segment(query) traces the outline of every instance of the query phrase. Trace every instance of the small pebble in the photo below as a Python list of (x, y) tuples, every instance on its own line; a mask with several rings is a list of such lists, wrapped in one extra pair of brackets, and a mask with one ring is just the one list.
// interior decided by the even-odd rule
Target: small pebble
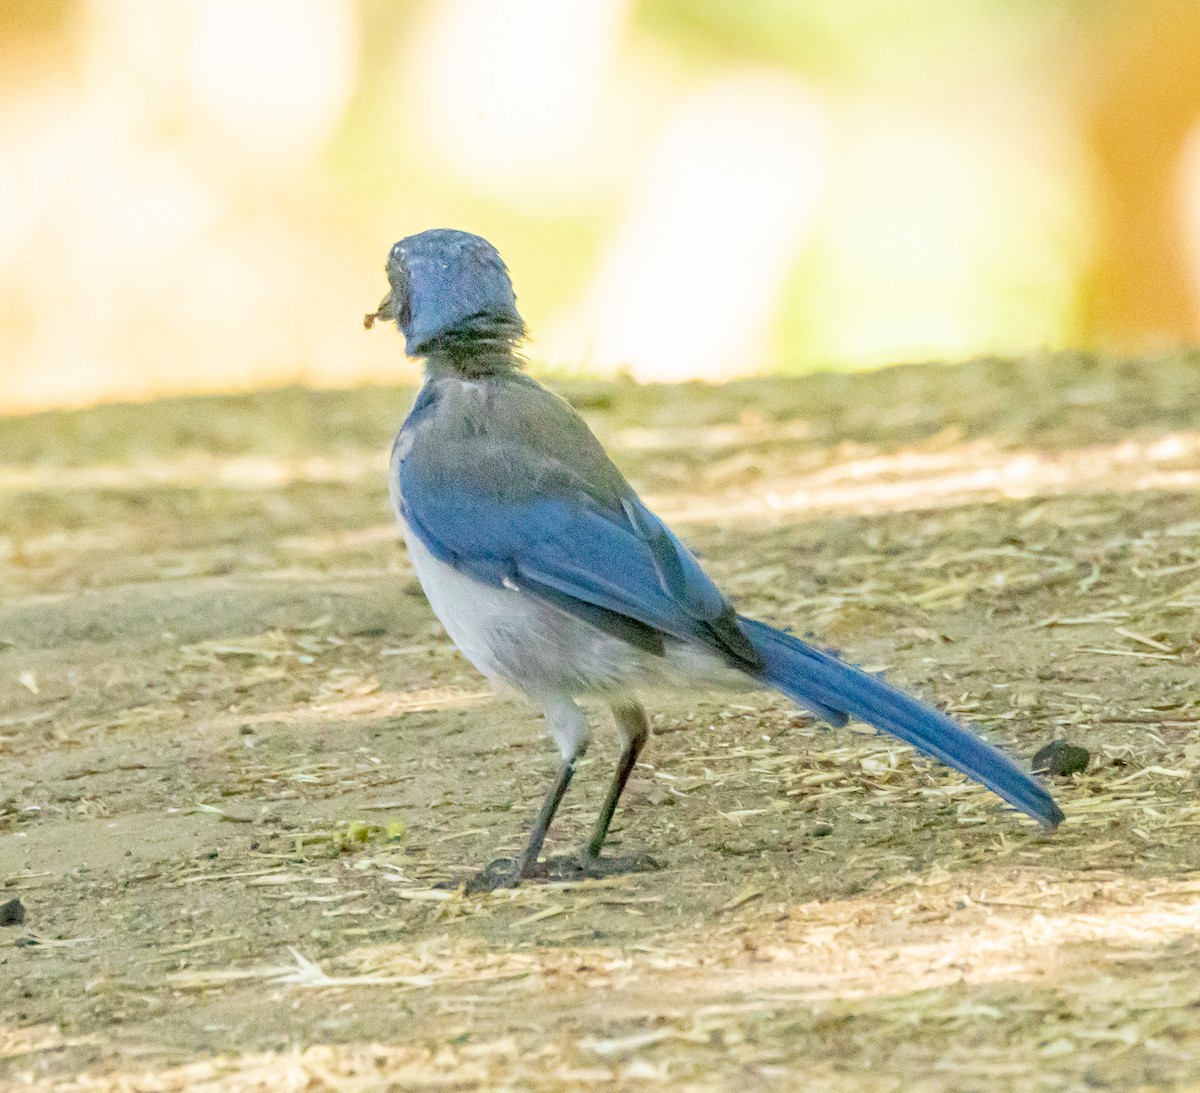
[(1064, 740), (1054, 740), (1039, 750), (1033, 757), (1032, 766), (1035, 773), (1042, 773), (1055, 777), (1059, 777), (1084, 772), (1091, 756), (1086, 748), (1072, 744)]
[(813, 825), (810, 832), (813, 837), (825, 837), (833, 833), (833, 826), (825, 822), (820, 822)]
[(19, 898), (16, 897), (0, 905), (0, 926), (11, 926), (23, 924), (25, 918), (25, 908)]

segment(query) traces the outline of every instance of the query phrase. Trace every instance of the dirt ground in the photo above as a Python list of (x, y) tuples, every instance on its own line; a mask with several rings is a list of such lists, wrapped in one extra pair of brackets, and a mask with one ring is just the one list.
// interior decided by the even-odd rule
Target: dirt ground
[[(829, 732), (774, 695), (655, 698), (653, 737), (616, 819), (613, 848), (652, 851), (661, 872), (467, 898), (439, 887), (518, 845), (557, 762), (534, 716), (514, 699), (492, 697), (433, 621), (398, 542), (386, 506), (385, 453), (412, 391), (384, 388), (195, 399), (0, 420), (0, 903), (19, 897), (25, 920), (0, 927), (0, 1087), (39, 1090), (979, 1090), (1200, 1088), (1200, 356), (1141, 362), (1062, 356), (708, 387), (563, 384), (644, 496), (679, 529), (742, 610), (815, 637), (939, 703), (1024, 760), (1056, 736), (1091, 750), (1087, 772), (1055, 780), (1068, 821), (1049, 837), (972, 785), (860, 726)], [(551, 850), (573, 847), (588, 829), (615, 759), (615, 738), (600, 711), (597, 739), (553, 829)]]

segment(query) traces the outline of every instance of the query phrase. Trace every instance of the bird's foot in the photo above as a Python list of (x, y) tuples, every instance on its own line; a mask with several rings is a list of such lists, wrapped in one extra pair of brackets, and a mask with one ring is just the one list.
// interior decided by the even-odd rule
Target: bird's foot
[(600, 879), (637, 872), (657, 871), (662, 868), (661, 864), (648, 854), (639, 854), (616, 856), (605, 856), (591, 855), (584, 849), (571, 854), (551, 857), (541, 864), (546, 879), (553, 881), (569, 881), (589, 879)]
[[(525, 867), (521, 859), (501, 858), (493, 861), (466, 881), (462, 889), (465, 896), (518, 887), (525, 880), (564, 882), (605, 878), (637, 872), (658, 871), (662, 865), (647, 853), (619, 856), (593, 856), (582, 850), (569, 854), (550, 857), (531, 866)], [(451, 881), (437, 887), (456, 887)]]
[(500, 858), (493, 861), (466, 881), (462, 891), (468, 895), (518, 887), (524, 879), (544, 875), (544, 868), (541, 864), (535, 865), (532, 869), (523, 867), (522, 859)]

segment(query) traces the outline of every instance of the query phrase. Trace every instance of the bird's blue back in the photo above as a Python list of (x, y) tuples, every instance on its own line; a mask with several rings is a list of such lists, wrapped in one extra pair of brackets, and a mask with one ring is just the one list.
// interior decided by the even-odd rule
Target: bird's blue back
[(736, 624), (736, 614), (687, 549), (641, 502), (577, 413), (566, 402), (519, 373), (463, 384), (451, 378), (428, 384), (401, 431), (394, 473), (403, 518), (433, 556), (496, 588), (514, 584), (535, 594), (549, 589), (558, 604), (571, 601), (613, 613), (673, 638), (700, 642), (751, 668), (758, 658)]

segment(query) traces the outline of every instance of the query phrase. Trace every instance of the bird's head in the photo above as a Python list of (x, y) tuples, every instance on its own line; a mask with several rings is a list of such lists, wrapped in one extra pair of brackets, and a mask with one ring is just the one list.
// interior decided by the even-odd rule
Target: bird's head
[(524, 324), (516, 308), (515, 296), (506, 266), (495, 248), (480, 236), (451, 229), (432, 229), (406, 238), (393, 245), (385, 266), (391, 289), (378, 308), (363, 319), (367, 329), (377, 320), (394, 321), (405, 336), (407, 352), (414, 357), (443, 350), (452, 354), (470, 349), (471, 345), (510, 347), (525, 334)]

